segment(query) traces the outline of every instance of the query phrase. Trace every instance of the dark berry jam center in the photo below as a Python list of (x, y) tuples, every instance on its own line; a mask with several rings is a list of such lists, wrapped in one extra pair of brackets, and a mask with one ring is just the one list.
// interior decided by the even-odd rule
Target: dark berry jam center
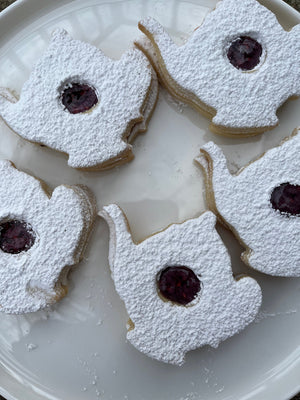
[(67, 110), (72, 114), (81, 113), (87, 111), (97, 104), (98, 100), (95, 90), (93, 88), (86, 84), (75, 83), (71, 83), (68, 87), (65, 88), (62, 94), (61, 99), (62, 103)]
[(29, 250), (33, 245), (35, 240), (35, 236), (33, 231), (29, 224), (23, 221), (15, 220), (11, 220), (0, 224), (0, 246), (1, 250), (7, 253), (16, 254), (20, 253), (20, 252)]
[(160, 294), (166, 299), (181, 305), (185, 305), (193, 301), (200, 290), (200, 281), (193, 271), (187, 267), (183, 266), (168, 266), (159, 274), (157, 283)]
[(300, 185), (293, 185), (289, 183), (284, 183), (274, 189), (271, 195), (270, 201), (272, 205), (273, 209), (278, 210), (282, 213), (286, 213), (292, 215), (296, 215), (300, 216)]
[(228, 50), (227, 55), (229, 60), (232, 65), (238, 69), (245, 70), (251, 70), (259, 64), (262, 53), (262, 48), (261, 44), (254, 39), (250, 37), (246, 36), (241, 36), (232, 42)]

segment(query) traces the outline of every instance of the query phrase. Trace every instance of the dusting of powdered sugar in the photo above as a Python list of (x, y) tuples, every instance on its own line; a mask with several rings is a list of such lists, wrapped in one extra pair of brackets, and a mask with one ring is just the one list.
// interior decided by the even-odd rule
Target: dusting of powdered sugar
[[(186, 352), (204, 345), (217, 347), (221, 341), (239, 332), (255, 319), (261, 304), (261, 289), (254, 279), (246, 277), (237, 281), (233, 278), (229, 254), (215, 229), (216, 216), (209, 211), (197, 218), (189, 220), (181, 224), (175, 224), (137, 244), (133, 242), (126, 221), (126, 217), (117, 205), (105, 206), (100, 214), (108, 223), (111, 232), (109, 260), (116, 289), (124, 303), (131, 321), (127, 339), (139, 350), (149, 356), (161, 361), (181, 365)], [(201, 281), (201, 289), (196, 299), (187, 306), (181, 306), (162, 299), (158, 294), (156, 280), (157, 274), (168, 265), (183, 265), (191, 268)]]
[(220, 148), (211, 141), (202, 147), (200, 157), (196, 159), (201, 165), (208, 179), (209, 188), (213, 191), (215, 205), (219, 214), (248, 249), (243, 255), (243, 259), (252, 267), (267, 274), (278, 276), (300, 276), (300, 217), (285, 215), (272, 208), (270, 201), (271, 194), (274, 189), (283, 183), (288, 183), (296, 185), (300, 185), (300, 128), (298, 128), (292, 136), (283, 141), (281, 145), (266, 152), (263, 156), (242, 169), (235, 175), (231, 175), (227, 167), (226, 159)]
[(82, 255), (89, 232), (96, 213), (94, 201), (86, 188), (79, 186), (68, 186), (61, 185), (54, 190), (50, 198), (43, 189), (39, 180), (23, 172), (17, 170), (10, 161), (2, 160), (0, 164), (0, 221), (15, 220), (20, 220), (30, 224), (35, 236), (35, 242), (31, 248), (18, 254), (12, 254), (0, 251), (0, 311), (17, 314), (37, 311), (52, 303), (58, 298), (60, 283), (66, 285), (64, 273), (65, 267), (78, 263)]
[[(201, 26), (197, 28), (184, 46), (177, 47), (161, 25), (154, 19), (149, 17), (141, 21), (139, 25), (155, 46), (155, 51), (149, 51), (149, 43), (145, 45), (145, 53), (151, 57), (157, 51), (162, 58), (164, 70), (159, 68), (160, 73), (166, 73), (168, 78), (174, 81), (172, 88), (177, 94), (181, 95), (183, 91), (185, 97), (191, 100), (189, 93), (217, 112), (212, 121), (216, 125), (232, 128), (254, 128), (274, 126), (278, 121), (276, 114), (277, 108), (293, 95), (300, 95), (300, 25), (295, 26), (290, 32), (285, 31), (278, 22), (274, 14), (254, 0), (222, 0), (217, 5), (216, 9), (207, 15)], [(263, 51), (259, 65), (253, 70), (249, 72), (244, 72), (232, 66), (227, 57), (227, 50), (231, 42), (241, 36), (249, 36), (256, 40), (262, 45)], [(139, 42), (139, 47), (143, 49), (143, 43)], [(157, 65), (157, 60), (153, 59), (152, 63)]]
[[(121, 157), (130, 158), (127, 153), (131, 154), (131, 147), (126, 140), (132, 126), (137, 122), (143, 120), (142, 110), (147, 108), (145, 104), (150, 91), (157, 84), (155, 74), (143, 53), (137, 49), (133, 48), (127, 51), (119, 60), (115, 61), (107, 57), (97, 48), (89, 44), (73, 39), (63, 29), (59, 29), (54, 32), (51, 44), (45, 53), (35, 66), (28, 80), (24, 85), (21, 92), (20, 100), (15, 103), (10, 102), (7, 95), (0, 96), (0, 115), (12, 129), (25, 139), (42, 144), (65, 153), (69, 154), (68, 165), (77, 168), (89, 168), (111, 166), (120, 161)], [(84, 113), (72, 114), (65, 110), (61, 101), (61, 94), (65, 86), (73, 82), (87, 84), (95, 89), (99, 101), (92, 109)], [(150, 106), (154, 107), (155, 101)]]

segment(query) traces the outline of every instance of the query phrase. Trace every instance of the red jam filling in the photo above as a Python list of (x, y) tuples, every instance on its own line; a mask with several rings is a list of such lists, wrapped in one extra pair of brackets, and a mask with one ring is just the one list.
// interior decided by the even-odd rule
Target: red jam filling
[(62, 94), (61, 99), (62, 103), (67, 110), (72, 114), (81, 113), (87, 111), (97, 104), (98, 100), (95, 90), (93, 88), (86, 84), (75, 83), (71, 83), (69, 87), (65, 88)]
[(241, 36), (232, 42), (228, 50), (227, 55), (229, 60), (232, 65), (238, 69), (249, 71), (256, 67), (259, 64), (262, 53), (262, 48), (261, 44), (254, 39), (250, 37), (246, 36)]
[(187, 267), (183, 266), (170, 266), (162, 270), (158, 277), (157, 283), (159, 291), (162, 296), (168, 300), (181, 305), (186, 305), (196, 298), (196, 296), (200, 290), (200, 281), (193, 271)]
[(274, 189), (271, 195), (270, 201), (272, 205), (273, 209), (278, 210), (282, 213), (290, 214), (291, 215), (300, 216), (300, 185), (295, 185), (288, 183), (284, 183)]
[(17, 254), (23, 251), (27, 251), (31, 248), (35, 241), (35, 236), (33, 231), (29, 224), (23, 221), (15, 220), (11, 220), (0, 224), (0, 247), (3, 252), (14, 254)]

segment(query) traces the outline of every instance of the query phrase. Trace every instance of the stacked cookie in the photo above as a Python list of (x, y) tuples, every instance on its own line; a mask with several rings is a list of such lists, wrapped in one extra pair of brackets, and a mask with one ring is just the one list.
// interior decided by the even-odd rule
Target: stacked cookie
[[(95, 47), (73, 39), (63, 30), (56, 30), (49, 48), (37, 64), (23, 87), (19, 100), (7, 89), (0, 89), (0, 115), (13, 130), (24, 139), (44, 145), (67, 154), (69, 166), (83, 170), (103, 170), (133, 159), (131, 142), (139, 132), (145, 131), (155, 106), (158, 94), (157, 74), (160, 81), (172, 95), (212, 119), (211, 131), (233, 137), (244, 137), (261, 133), (278, 125), (276, 111), (288, 98), (300, 95), (300, 30), (298, 25), (290, 32), (284, 31), (272, 13), (254, 0), (245, 0), (236, 8), (236, 0), (221, 0), (215, 10), (211, 12), (183, 46), (178, 47), (159, 23), (149, 16), (138, 24), (145, 36), (117, 61), (111, 60)], [(300, 192), (299, 129), (292, 136), (243, 169), (235, 177), (228, 171), (225, 156), (217, 145), (211, 141), (202, 147), (197, 161), (203, 169), (209, 210), (197, 218), (173, 225), (137, 244), (133, 240), (125, 214), (115, 203), (104, 207), (100, 214), (107, 222), (110, 230), (109, 262), (116, 289), (125, 304), (129, 317), (127, 338), (140, 351), (158, 360), (181, 365), (187, 351), (206, 345), (217, 347), (221, 341), (239, 332), (255, 319), (262, 301), (261, 289), (252, 277), (233, 278), (229, 253), (215, 229), (216, 218), (233, 232), (245, 248), (242, 258), (248, 265), (267, 274), (279, 276), (300, 276)], [(70, 266), (78, 263), (83, 254), (96, 214), (95, 200), (87, 188), (79, 186), (60, 186), (50, 195), (37, 179), (15, 169), (10, 162), (2, 161), (0, 247), (0, 271), (2, 278), (0, 296), (1, 311), (9, 313), (32, 312), (50, 305), (67, 293), (67, 274)]]

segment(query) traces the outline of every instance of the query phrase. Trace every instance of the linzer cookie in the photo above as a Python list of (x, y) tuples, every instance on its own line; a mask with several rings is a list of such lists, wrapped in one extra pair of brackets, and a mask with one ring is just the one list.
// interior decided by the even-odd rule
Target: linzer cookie
[(234, 175), (229, 172), (226, 164), (226, 160), (220, 148), (211, 141), (202, 147), (200, 157), (196, 159), (202, 167), (206, 178), (207, 199), (210, 208), (218, 214), (221, 220), (232, 230), (246, 250), (242, 255), (242, 259), (250, 266), (264, 273), (277, 276), (300, 276), (300, 135), (299, 127), (291, 137), (287, 138), (281, 145), (270, 150)]
[(104, 207), (100, 215), (107, 220), (110, 230), (110, 239), (109, 262), (116, 289), (124, 303), (130, 318), (128, 326), (127, 338), (136, 348), (147, 355), (160, 361), (179, 365), (183, 364), (186, 352), (205, 345), (217, 347), (220, 342), (236, 334), (253, 321), (261, 305), (261, 290), (256, 281), (246, 276), (237, 281), (233, 278), (229, 254), (215, 229), (216, 216), (209, 211), (197, 218), (189, 220), (181, 224), (175, 224), (137, 244), (133, 242), (125, 216), (117, 204)]
[(13, 99), (8, 90), (0, 90), (0, 114), (9, 126), (24, 139), (44, 145), (69, 155), (68, 163), (71, 167), (86, 169), (100, 169), (109, 168), (133, 158), (131, 142), (138, 132), (145, 131), (156, 102), (158, 91), (157, 78), (149, 62), (142, 52), (135, 48), (128, 51), (117, 61), (110, 59), (94, 46), (71, 38), (66, 31), (59, 29), (54, 32), (51, 44), (43, 56), (37, 63), (28, 80), (23, 86), (19, 100)]
[(62, 185), (56, 188), (51, 195), (45, 192), (44, 186), (39, 180), (16, 169), (11, 162), (1, 160), (0, 165), (0, 311), (7, 313), (18, 314), (36, 311), (56, 302), (67, 294), (67, 275), (70, 267), (80, 261), (96, 214), (95, 205), (95, 200), (86, 188), (79, 186), (66, 186)]
[(295, 26), (290, 32), (284, 30), (273, 13), (254, 0), (245, 0), (237, 2), (236, 0), (222, 0), (217, 4), (216, 9), (207, 15), (202, 24), (191, 36), (183, 46), (179, 47), (175, 44), (162, 26), (154, 19), (149, 17), (139, 22), (139, 28), (148, 36), (135, 43), (149, 57), (161, 80), (172, 95), (212, 119), (210, 128), (213, 132), (229, 136), (248, 136), (258, 134), (274, 127), (278, 124), (277, 109), (289, 98), (300, 95), (300, 25)]

